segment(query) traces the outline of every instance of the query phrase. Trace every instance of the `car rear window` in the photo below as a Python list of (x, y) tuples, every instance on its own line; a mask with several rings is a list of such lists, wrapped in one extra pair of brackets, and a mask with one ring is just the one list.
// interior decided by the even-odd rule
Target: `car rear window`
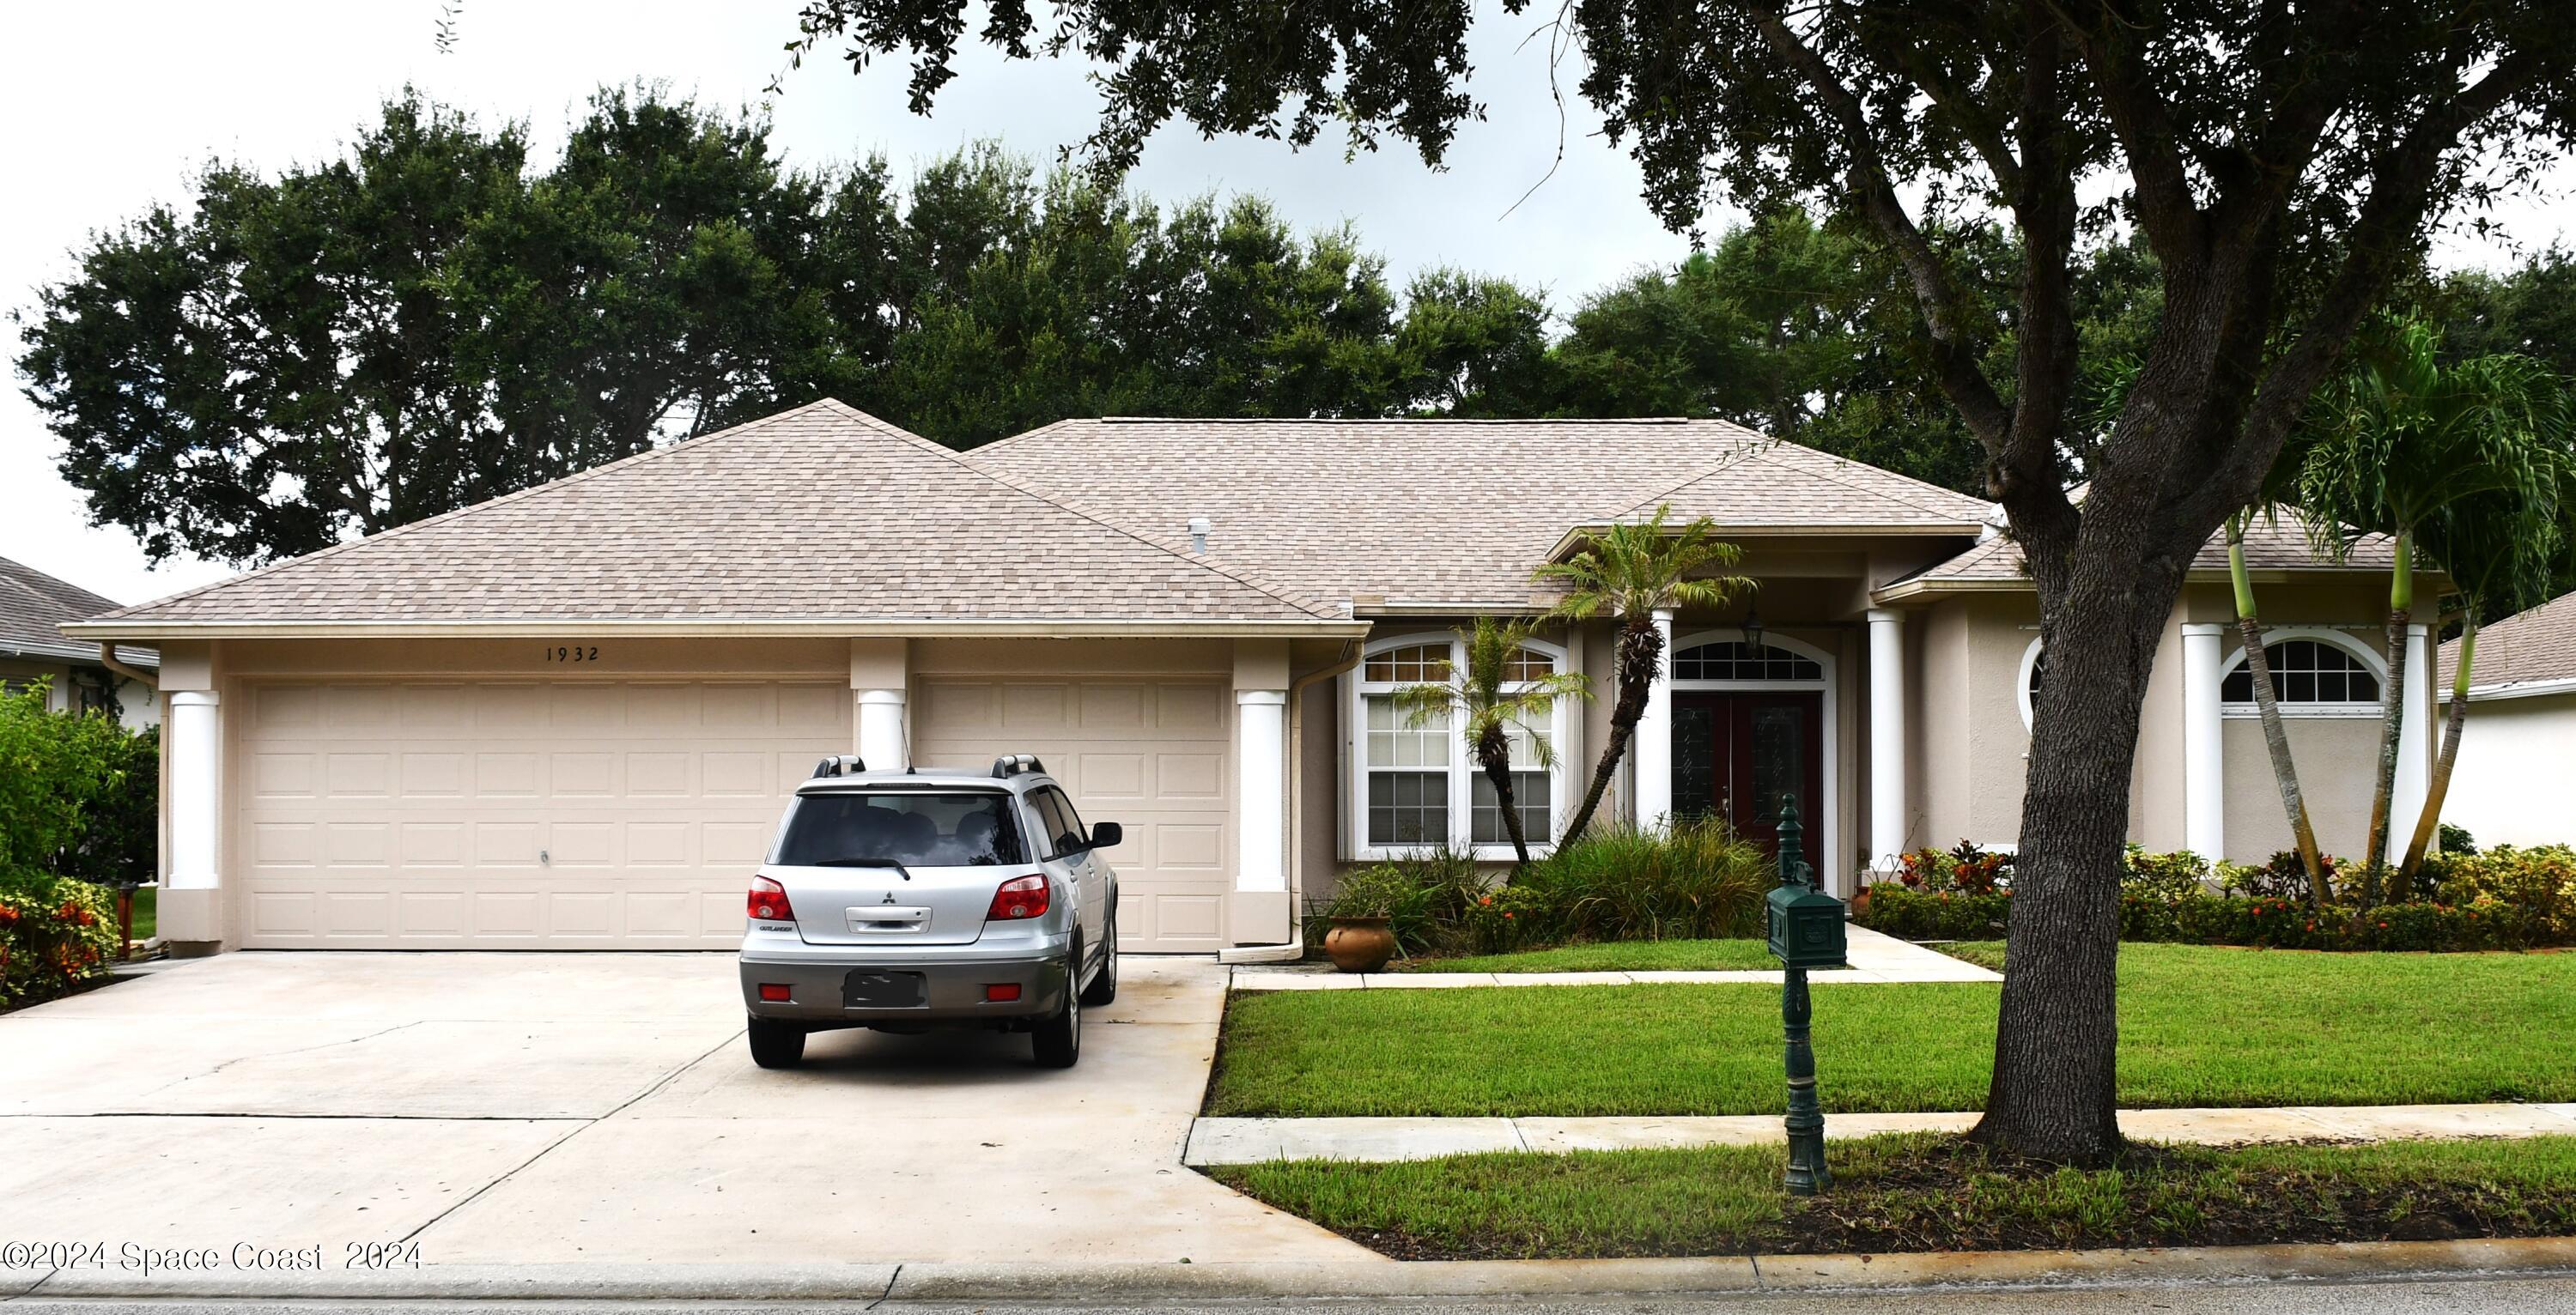
[(1024, 862), (1025, 847), (1006, 792), (864, 792), (817, 794), (799, 797), (784, 826), (774, 863), (790, 866), (863, 866), (878, 862), (927, 867), (1008, 865)]

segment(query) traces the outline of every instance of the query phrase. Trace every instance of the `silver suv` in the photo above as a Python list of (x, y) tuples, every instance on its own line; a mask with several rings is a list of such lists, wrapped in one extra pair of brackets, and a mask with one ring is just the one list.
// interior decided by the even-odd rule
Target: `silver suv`
[(798, 1065), (808, 1032), (853, 1027), (917, 1033), (938, 1026), (979, 1026), (1030, 1033), (1038, 1065), (1065, 1069), (1079, 1060), (1081, 1011), (1116, 997), (1116, 874), (1096, 852), (1120, 844), (1123, 829), (1110, 821), (1085, 828), (1063, 789), (1031, 755), (999, 758), (989, 771), (868, 772), (856, 757), (826, 758), (795, 794), (770, 855), (751, 883), (739, 965), (752, 1057), (764, 1069)]

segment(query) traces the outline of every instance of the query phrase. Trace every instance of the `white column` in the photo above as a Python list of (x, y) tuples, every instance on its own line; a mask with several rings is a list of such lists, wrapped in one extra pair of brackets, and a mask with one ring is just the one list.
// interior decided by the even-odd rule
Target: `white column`
[(870, 771), (906, 770), (909, 766), (905, 723), (906, 691), (902, 689), (864, 689), (856, 692), (857, 718), (855, 751)]
[(1866, 614), (1869, 637), (1870, 868), (1882, 871), (1895, 869), (1907, 846), (1907, 831), (1904, 613), (1891, 609), (1870, 609)]
[(1658, 608), (1651, 615), (1662, 642), (1657, 672), (1630, 746), (1630, 756), (1634, 766), (1633, 819), (1641, 828), (1661, 829), (1671, 813), (1672, 742), (1671, 679), (1672, 671), (1673, 611)]
[(221, 886), (219, 842), (221, 735), (219, 695), (210, 690), (171, 692), (166, 744), (169, 757), (166, 806), (170, 823), (171, 856), (165, 884), (171, 889), (214, 890)]
[(2404, 702), (2401, 710), (2399, 756), (2392, 793), (2387, 862), (2400, 862), (2411, 840), (2429, 792), (2430, 727), (2435, 709), (2432, 664), (2434, 640), (2428, 624), (2410, 624), (2405, 676)]
[(1238, 689), (1237, 694), (1237, 799), (1239, 823), (1237, 890), (1285, 892), (1288, 888), (1285, 861), (1287, 794), (1285, 763), (1287, 693), (1279, 689)]
[(2223, 763), (2223, 729), (2221, 693), (2225, 625), (2188, 622), (2182, 626), (2182, 680), (2184, 772), (2184, 847), (2213, 863), (2227, 856), (2223, 816), (2226, 800)]

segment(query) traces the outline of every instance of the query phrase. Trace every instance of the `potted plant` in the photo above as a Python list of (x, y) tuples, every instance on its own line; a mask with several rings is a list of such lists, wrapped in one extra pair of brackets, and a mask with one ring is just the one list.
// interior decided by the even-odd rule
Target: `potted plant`
[(1392, 923), (1397, 908), (1410, 891), (1410, 884), (1393, 866), (1381, 865), (1347, 874), (1322, 911), (1329, 927), (1323, 939), (1324, 949), (1340, 972), (1366, 973), (1381, 970), (1399, 947)]

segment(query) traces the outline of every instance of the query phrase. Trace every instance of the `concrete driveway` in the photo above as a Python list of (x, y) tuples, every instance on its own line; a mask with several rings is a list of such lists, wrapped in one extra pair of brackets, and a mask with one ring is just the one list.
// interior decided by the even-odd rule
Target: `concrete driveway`
[(832, 1033), (812, 1038), (804, 1070), (765, 1073), (748, 1056), (729, 954), (244, 953), (228, 954), (0, 1018), (0, 1239), (172, 1247), (321, 1246), (334, 1269), (346, 1244), (417, 1239), (425, 1264), (1368, 1260), (1373, 1253), (1217, 1186), (1179, 1163), (1215, 1046), (1226, 970), (1206, 960), (1123, 958), (1120, 1001), (1087, 1015), (1083, 1062), (1068, 1073), (1034, 1069), (1023, 1035)]

